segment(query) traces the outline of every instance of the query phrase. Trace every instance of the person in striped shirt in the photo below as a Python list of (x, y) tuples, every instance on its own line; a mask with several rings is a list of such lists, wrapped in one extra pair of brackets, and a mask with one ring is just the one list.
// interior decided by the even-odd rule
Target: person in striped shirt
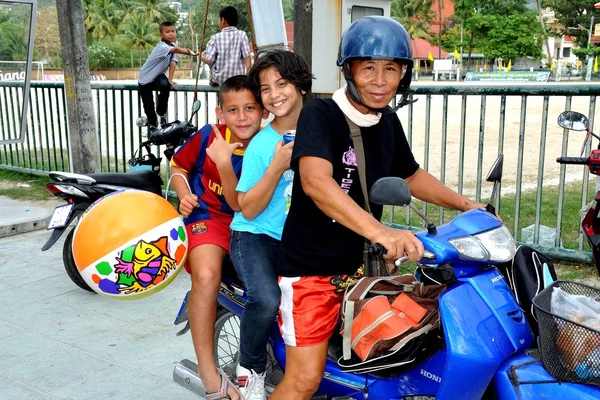
[(201, 56), (201, 60), (211, 68), (211, 78), (209, 82), (210, 86), (216, 86), (220, 85), (231, 76), (246, 74), (251, 66), (250, 48), (247, 36), (245, 32), (237, 29), (238, 19), (238, 12), (236, 8), (232, 6), (226, 6), (219, 11), (219, 26), (220, 32), (211, 37), (204, 51)]
[[(167, 110), (169, 96), (171, 89), (175, 84), (172, 79), (175, 71), (177, 60), (176, 53), (194, 56), (198, 56), (198, 53), (188, 48), (181, 48), (176, 45), (176, 32), (175, 27), (172, 23), (167, 21), (160, 25), (160, 34), (161, 40), (154, 49), (140, 70), (138, 80), (139, 92), (143, 105), (144, 111), (151, 128), (158, 128), (157, 113), (160, 118), (161, 125), (166, 123), (165, 115)], [(159, 92), (156, 107), (154, 102), (153, 93), (155, 90)], [(168, 69), (168, 79), (165, 74)]]

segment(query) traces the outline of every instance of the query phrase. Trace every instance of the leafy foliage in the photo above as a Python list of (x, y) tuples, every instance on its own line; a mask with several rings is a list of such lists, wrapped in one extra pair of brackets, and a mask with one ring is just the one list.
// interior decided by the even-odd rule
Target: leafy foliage
[(431, 8), (432, 6), (432, 0), (393, 0), (391, 6), (391, 13), (392, 17), (402, 24), (409, 34), (411, 38), (422, 38), (431, 41), (433, 39), (429, 33), (429, 29), (432, 23), (434, 22), (435, 14)]
[[(526, 56), (538, 58), (542, 55), (541, 47), (543, 43), (543, 30), (537, 19), (536, 13), (527, 9), (527, 0), (454, 0), (454, 16), (442, 21), (442, 46), (445, 50), (450, 51), (463, 47), (463, 51), (484, 53), (488, 59), (498, 58), (509, 59)], [(441, 5), (438, 0), (392, 0), (392, 17), (404, 25), (412, 38), (424, 38), (432, 42), (437, 42), (436, 38), (432, 38), (430, 34), (432, 25), (436, 24), (436, 13), (432, 11), (432, 5), (439, 14)], [(463, 40), (461, 40), (461, 26), (463, 31)]]
[(488, 58), (495, 58), (512, 59), (527, 56), (538, 58), (542, 57), (542, 28), (537, 20), (537, 16), (532, 12), (518, 13), (506, 15), (504, 14), (477, 14), (472, 17), (470, 22), (471, 28), (478, 36), (486, 38), (480, 42), (480, 51), (484, 53)]
[[(559, 37), (566, 33), (576, 38), (576, 43), (580, 48), (584, 48), (588, 47), (588, 39), (591, 17), (594, 16), (596, 23), (600, 23), (600, 10), (595, 10), (594, 5), (595, 1), (577, 0), (541, 0), (542, 7), (549, 7), (554, 10), (558, 25), (555, 29)], [(568, 29), (568, 27), (580, 27), (580, 29)]]
[[(219, 13), (222, 8), (226, 6), (234, 6), (238, 11), (239, 18), (237, 26), (238, 29), (244, 31), (249, 35), (250, 31), (250, 27), (247, 10), (246, 0), (214, 0), (209, 2), (209, 6), (205, 33), (204, 36), (203, 48), (213, 35), (219, 32), (218, 22), (219, 20)], [(199, 42), (201, 41), (202, 37), (206, 7), (205, 2), (198, 2), (194, 10), (193, 23), (197, 30), (199, 37)]]
[(88, 47), (89, 68), (93, 70), (102, 68), (106, 68), (114, 65), (116, 59), (116, 55), (115, 51), (104, 45), (100, 44), (94, 44)]

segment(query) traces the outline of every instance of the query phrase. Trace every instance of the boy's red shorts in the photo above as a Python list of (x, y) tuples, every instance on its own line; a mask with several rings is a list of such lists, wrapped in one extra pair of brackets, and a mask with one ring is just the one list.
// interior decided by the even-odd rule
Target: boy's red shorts
[(281, 299), (278, 322), (285, 345), (301, 347), (316, 345), (328, 341), (335, 332), (340, 314), (340, 309), (346, 287), (350, 285), (363, 276), (363, 270), (362, 266), (354, 275), (318, 276), (286, 277), (279, 277), (278, 281), (281, 291)]
[[(220, 246), (228, 253), (230, 248), (230, 227), (231, 219), (215, 219), (199, 221), (186, 225), (186, 230), (188, 237), (188, 255), (195, 246), (205, 244), (212, 244)], [(183, 264), (187, 272), (191, 274), (191, 269), (187, 261)]]

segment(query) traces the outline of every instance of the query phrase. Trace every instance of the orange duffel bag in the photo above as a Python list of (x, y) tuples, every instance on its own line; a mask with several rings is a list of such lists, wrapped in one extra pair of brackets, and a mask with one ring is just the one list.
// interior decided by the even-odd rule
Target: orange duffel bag
[(440, 327), (438, 300), (441, 293), (446, 289), (446, 285), (425, 285), (417, 280), (414, 275), (402, 275), (385, 277), (365, 277), (361, 279), (354, 285), (346, 289), (341, 311), (343, 323), (341, 330), (343, 337), (343, 360), (350, 360), (352, 350), (363, 361), (370, 360), (390, 351), (397, 351), (416, 337)]

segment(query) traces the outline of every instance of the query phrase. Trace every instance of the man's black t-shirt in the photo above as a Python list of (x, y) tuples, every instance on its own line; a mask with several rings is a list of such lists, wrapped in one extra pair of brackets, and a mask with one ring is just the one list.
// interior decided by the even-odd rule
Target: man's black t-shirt
[[(357, 162), (350, 135), (350, 129), (341, 110), (332, 99), (313, 99), (304, 106), (300, 114), (292, 158), (292, 167), (295, 173), (290, 210), (283, 231), (281, 243), (282, 247), (281, 256), (277, 268), (278, 275), (291, 277), (298, 276), (325, 276), (354, 273), (362, 263), (362, 257), (364, 238), (325, 215), (303, 191), (299, 169), (299, 159), (304, 156), (314, 156), (328, 160), (333, 166), (333, 178), (340, 186), (356, 203), (362, 206), (364, 202), (357, 166)], [(362, 137), (365, 151), (367, 183), (368, 190), (376, 180), (382, 177), (393, 176), (404, 178), (412, 176), (419, 167), (415, 160), (407, 141), (399, 120), (396, 114), (384, 114), (377, 125), (361, 128)], [(381, 219), (382, 207), (371, 203), (370, 207), (375, 218)]]

